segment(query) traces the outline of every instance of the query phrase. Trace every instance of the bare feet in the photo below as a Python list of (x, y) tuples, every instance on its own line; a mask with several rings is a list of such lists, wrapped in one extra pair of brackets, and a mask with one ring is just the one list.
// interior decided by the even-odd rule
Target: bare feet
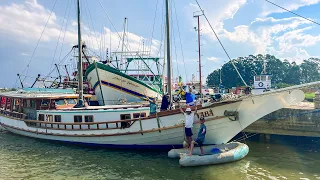
[(188, 153), (190, 154), (187, 154), (187, 156), (192, 156), (192, 153)]

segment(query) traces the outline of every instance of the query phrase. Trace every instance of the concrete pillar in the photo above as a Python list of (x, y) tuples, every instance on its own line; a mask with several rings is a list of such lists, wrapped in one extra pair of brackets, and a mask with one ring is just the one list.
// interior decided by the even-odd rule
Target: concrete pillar
[(315, 97), (313, 101), (314, 101), (314, 105), (315, 109), (320, 109), (320, 94), (318, 91), (315, 93)]

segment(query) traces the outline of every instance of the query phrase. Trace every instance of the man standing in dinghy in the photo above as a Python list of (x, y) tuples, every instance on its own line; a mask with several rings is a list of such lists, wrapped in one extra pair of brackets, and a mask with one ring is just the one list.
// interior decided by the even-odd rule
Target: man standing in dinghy
[(190, 145), (192, 141), (192, 134), (193, 136), (192, 130), (194, 119), (194, 117), (197, 112), (197, 107), (196, 105), (195, 110), (196, 111), (192, 112), (190, 106), (187, 106), (185, 113), (180, 107), (181, 112), (185, 115), (185, 133), (187, 144)]
[(203, 143), (205, 139), (206, 131), (206, 127), (204, 123), (205, 121), (204, 117), (202, 116), (200, 119), (200, 125), (201, 123), (200, 128), (198, 134), (198, 136), (196, 140), (191, 142), (190, 153), (189, 152), (188, 156), (191, 156), (194, 148), (195, 143), (196, 144), (200, 147), (201, 153), (201, 155), (204, 155), (203, 144)]

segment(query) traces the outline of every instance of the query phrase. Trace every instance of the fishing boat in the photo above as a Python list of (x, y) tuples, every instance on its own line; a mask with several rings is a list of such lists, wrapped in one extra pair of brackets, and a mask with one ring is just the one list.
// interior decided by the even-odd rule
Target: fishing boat
[[(99, 102), (103, 102), (103, 104), (118, 104), (120, 99), (124, 99), (128, 102), (137, 102), (146, 100), (146, 96), (150, 99), (156, 98), (160, 99), (162, 96), (162, 82), (159, 74), (152, 74), (148, 75), (142, 74), (129, 75), (125, 73), (127, 70), (126, 68), (123, 73), (121, 70), (108, 65), (101, 63), (96, 63), (89, 66), (86, 71), (86, 79), (88, 79), (96, 94)], [(137, 58), (137, 60), (150, 60), (158, 61), (160, 58)], [(128, 62), (132, 62), (135, 58), (128, 58)]]
[[(86, 105), (91, 96), (83, 94), (83, 89), (82, 52), (78, 47), (78, 55), (79, 60), (78, 67), (78, 93), (61, 91), (37, 90), (20, 90), (13, 92), (8, 92), (0, 93), (1, 102), (0, 107), (0, 125), (10, 132), (21, 135), (35, 138), (58, 141), (108, 147), (123, 148), (161, 148), (170, 149), (180, 147), (184, 138), (184, 115), (177, 109), (160, 112), (153, 115), (149, 115), (149, 109), (144, 105), (122, 105), (88, 106)], [(246, 96), (245, 97), (212, 103), (205, 106), (199, 105), (197, 114), (206, 118), (207, 133), (206, 138), (206, 144), (219, 144), (226, 143), (245, 128), (260, 118), (272, 112), (287, 106), (300, 102), (304, 99), (304, 94), (299, 88), (320, 84), (315, 82), (256, 95)], [(169, 0), (166, 0), (166, 34), (167, 50), (166, 55), (168, 79), (168, 91), (172, 103), (171, 76), (171, 62), (170, 45)], [(80, 11), (80, 0), (77, 1), (78, 11), (78, 46), (82, 48), (81, 34)], [(199, 130), (198, 117), (196, 117), (193, 129), (194, 133)]]
[[(148, 98), (151, 99), (155, 98), (160, 99), (162, 96), (162, 81), (160, 71), (160, 58), (155, 57), (151, 57), (143, 51), (125, 51), (128, 45), (125, 45), (126, 31), (126, 24), (129, 19), (125, 18), (122, 40), (122, 51), (113, 53), (108, 63), (104, 63), (98, 62), (89, 66), (86, 71), (85, 76), (89, 81), (94, 90), (100, 105), (111, 104), (118, 104), (120, 100), (124, 100), (127, 102), (137, 102), (144, 101)], [(150, 63), (156, 66), (153, 69), (150, 65)], [(135, 75), (131, 73), (135, 71)]]

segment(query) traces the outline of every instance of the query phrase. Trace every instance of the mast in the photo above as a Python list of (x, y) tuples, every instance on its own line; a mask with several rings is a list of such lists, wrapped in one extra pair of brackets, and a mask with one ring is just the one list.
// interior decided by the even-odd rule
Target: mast
[[(122, 44), (122, 52), (124, 52), (124, 47), (125, 39), (126, 27), (127, 19), (125, 16), (124, 22), (124, 26), (123, 29), (124, 27), (123, 31)], [(120, 66), (120, 71), (122, 69), (123, 59), (122, 60), (123, 56), (123, 53), (121, 53)]]
[(266, 74), (266, 60), (267, 54), (264, 58), (263, 65), (263, 70), (262, 74)]
[(169, 0), (166, 0), (166, 41), (167, 49), (166, 47), (167, 57), (167, 72), (168, 76), (167, 78), (168, 93), (170, 101), (170, 104), (172, 104), (172, 87), (171, 80), (172, 78), (171, 65), (170, 42), (170, 19), (169, 14), (170, 16), (169, 5)]
[(77, 6), (78, 24), (78, 91), (79, 95), (77, 104), (74, 106), (77, 108), (86, 106), (84, 105), (83, 94), (83, 76), (82, 59), (82, 49), (81, 32), (80, 9), (80, 0), (77, 0)]
[(198, 15), (195, 15), (193, 16), (197, 18), (198, 29), (197, 27), (198, 37), (198, 53), (199, 69), (199, 75), (200, 87), (199, 92), (201, 97), (202, 93), (202, 73), (201, 68), (202, 70), (201, 65), (201, 50), (200, 35), (200, 16), (202, 16), (202, 14)]

